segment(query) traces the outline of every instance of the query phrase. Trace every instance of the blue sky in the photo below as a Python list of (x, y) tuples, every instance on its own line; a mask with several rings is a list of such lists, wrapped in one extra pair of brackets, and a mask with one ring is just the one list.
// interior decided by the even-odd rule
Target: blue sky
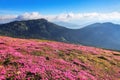
[(97, 22), (111, 22), (115, 23), (120, 24), (120, 0), (0, 0), (0, 23), (4, 23), (16, 20), (24, 20), (35, 19), (44, 18), (48, 20), (53, 22), (56, 21), (62, 21), (76, 24), (83, 25), (89, 24)]
[(76, 13), (81, 12), (107, 12), (120, 11), (120, 1), (118, 0), (0, 0), (0, 10), (3, 11), (4, 15), (6, 12), (6, 14), (8, 13), (9, 15), (9, 11), (11, 14), (13, 10), (13, 13), (19, 13), (28, 12), (32, 12), (36, 11), (41, 13), (44, 14), (57, 14), (65, 12), (72, 12)]

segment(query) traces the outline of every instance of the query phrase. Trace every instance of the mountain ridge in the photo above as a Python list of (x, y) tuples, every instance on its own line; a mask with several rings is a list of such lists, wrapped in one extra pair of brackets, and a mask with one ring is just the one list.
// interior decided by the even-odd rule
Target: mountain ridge
[(85, 45), (98, 47), (103, 48), (116, 50), (120, 50), (120, 37), (119, 39), (120, 31), (120, 25), (111, 23), (110, 22), (104, 23), (98, 23), (92, 24), (80, 29), (71, 29), (57, 25), (53, 23), (48, 21), (45, 19), (36, 19), (38, 20), (33, 20), (17, 21), (5, 24), (1, 24), (0, 27), (0, 35), (2, 36), (6, 36), (22, 38), (26, 38), (43, 39), (54, 40), (59, 41), (72, 43), (81, 44)]

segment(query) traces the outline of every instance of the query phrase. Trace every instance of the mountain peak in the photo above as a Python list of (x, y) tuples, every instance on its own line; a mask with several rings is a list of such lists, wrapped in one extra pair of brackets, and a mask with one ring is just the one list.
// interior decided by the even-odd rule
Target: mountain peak
[(36, 19), (30, 20), (24, 20), (21, 22), (25, 21), (30, 22), (32, 21), (37, 22), (47, 22), (49, 21), (43, 18), (40, 19)]
[(102, 23), (102, 25), (117, 25), (111, 22), (104, 22), (106, 23)]
[(106, 22), (102, 23), (97, 23), (91, 24), (85, 27), (87, 28), (90, 27), (88, 28), (99, 27), (103, 27), (101, 26), (108, 27), (112, 26), (110, 27), (115, 26), (120, 26), (117, 24), (115, 24), (111, 22)]
[(63, 38), (65, 38), (61, 35), (66, 31), (64, 30), (68, 30), (67, 28), (60, 26), (57, 25), (48, 21), (47, 20), (42, 18), (43, 19), (28, 20), (20, 21), (16, 21), (9, 23), (0, 25), (0, 30), (1, 30), (0, 34), (3, 35), (14, 37), (28, 38), (32, 38), (47, 39), (54, 40), (58, 40), (62, 41)]
[[(42, 18), (40, 19), (35, 19), (31, 21), (43, 21), (47, 22), (49, 20)], [(29, 21), (29, 20), (28, 19), (28, 21)]]

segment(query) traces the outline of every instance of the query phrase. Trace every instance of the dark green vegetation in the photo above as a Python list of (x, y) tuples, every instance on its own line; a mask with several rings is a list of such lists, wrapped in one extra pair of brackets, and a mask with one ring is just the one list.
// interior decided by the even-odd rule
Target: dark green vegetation
[(67, 28), (61, 27), (47, 21), (48, 20), (43, 19), (39, 19), (37, 20), (21, 21), (17, 21), (6, 24), (0, 25), (0, 35), (10, 36), (12, 37), (27, 38), (33, 38), (44, 39), (59, 40), (60, 40), (61, 42), (62, 38), (61, 34), (62, 36)]

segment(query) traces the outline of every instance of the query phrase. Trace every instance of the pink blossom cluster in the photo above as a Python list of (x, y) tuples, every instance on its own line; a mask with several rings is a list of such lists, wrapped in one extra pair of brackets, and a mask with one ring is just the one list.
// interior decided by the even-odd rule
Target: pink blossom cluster
[[(116, 77), (116, 80), (117, 80), (120, 75), (120, 74), (118, 74), (114, 77), (115, 76), (107, 77), (103, 76), (101, 79), (99, 76), (100, 72), (95, 71), (96, 70), (93, 62), (89, 62), (89, 60), (86, 60), (86, 55), (89, 54), (89, 55), (97, 57), (97, 55), (101, 55), (104, 53), (112, 55), (115, 54), (120, 54), (117, 52), (109, 51), (101, 49), (90, 47), (83, 46), (79, 45), (70, 44), (58, 42), (50, 41), (34, 40), (30, 39), (26, 40), (27, 39), (21, 39), (5, 37), (0, 37), (0, 80), (7, 80), (5, 79), (12, 80), (111, 80)], [(120, 71), (118, 67), (115, 67), (115, 70)], [(76, 57), (75, 55), (79, 55), (80, 54), (84, 56), (80, 56)], [(120, 56), (116, 56), (115, 59), (116, 59)], [(94, 74), (93, 70), (94, 71), (96, 72)], [(82, 58), (82, 62), (81, 60)]]

